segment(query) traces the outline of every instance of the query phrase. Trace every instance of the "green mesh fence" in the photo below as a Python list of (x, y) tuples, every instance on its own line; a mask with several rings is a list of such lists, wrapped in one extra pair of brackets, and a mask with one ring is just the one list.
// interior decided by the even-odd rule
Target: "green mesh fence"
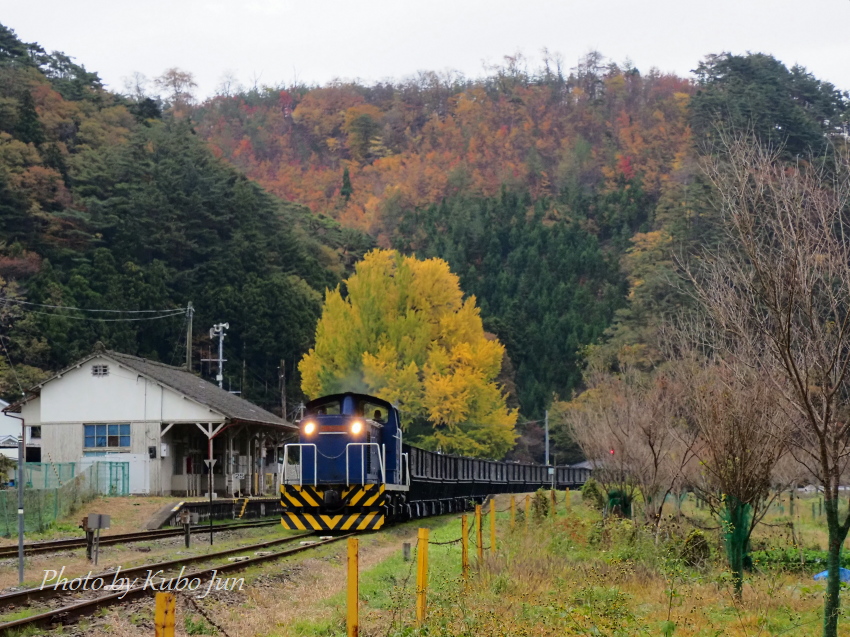
[[(95, 462), (77, 471), (73, 463), (27, 463), (25, 467), (24, 516), (26, 533), (44, 532), (58, 519), (68, 515), (99, 494), (106, 495), (127, 495), (129, 491), (129, 462)], [(0, 535), (8, 537), (17, 535), (17, 521), (18, 495), (16, 489), (0, 490)], [(73, 476), (66, 480), (63, 476)]]
[(752, 513), (752, 507), (748, 504), (742, 503), (733, 497), (727, 495), (720, 513), (720, 520), (722, 525), (724, 541), (728, 561), (733, 573), (741, 574), (748, 561), (749, 549), (747, 539)]
[(76, 474), (76, 463), (25, 463), (25, 487), (36, 489), (54, 489), (62, 486), (68, 483), (74, 479)]

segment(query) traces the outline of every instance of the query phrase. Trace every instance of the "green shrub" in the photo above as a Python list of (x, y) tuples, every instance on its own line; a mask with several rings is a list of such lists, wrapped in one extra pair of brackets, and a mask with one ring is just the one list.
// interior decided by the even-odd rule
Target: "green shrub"
[(582, 501), (592, 508), (598, 510), (603, 510), (607, 502), (607, 497), (602, 487), (595, 479), (590, 477), (581, 488)]
[(535, 494), (531, 503), (532, 515), (533, 519), (539, 521), (551, 514), (551, 504), (547, 492), (540, 488)]
[(692, 567), (702, 567), (709, 561), (711, 552), (710, 546), (703, 532), (698, 529), (693, 529), (688, 535), (683, 545), (681, 557), (686, 564)]

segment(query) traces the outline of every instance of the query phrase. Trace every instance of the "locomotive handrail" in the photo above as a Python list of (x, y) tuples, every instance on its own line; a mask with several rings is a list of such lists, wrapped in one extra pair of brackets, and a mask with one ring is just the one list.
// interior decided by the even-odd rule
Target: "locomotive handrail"
[(404, 469), (402, 473), (406, 477), (406, 481), (405, 486), (409, 487), (411, 482), (410, 468), (409, 453), (402, 453), (402, 458)]
[(373, 446), (376, 448), (381, 477), (381, 483), (386, 483), (385, 475), (384, 462), (382, 455), (382, 446), (377, 443), (371, 442), (369, 443), (348, 443), (346, 446), (345, 457), (346, 455), (346, 486), (350, 486), (349, 451), (351, 447), (361, 447), (361, 484), (366, 484), (365, 459), (365, 448)]
[[(293, 447), (301, 448), (304, 447), (312, 447), (314, 454), (314, 479), (313, 486), (317, 486), (317, 469), (318, 465), (317, 458), (317, 447), (315, 443), (289, 443), (284, 445), (284, 475), (283, 480), (285, 484), (289, 484), (288, 474), (287, 470), (288, 464), (288, 448)], [(299, 469), (298, 474), (299, 482), (299, 486), (303, 486), (303, 452), (300, 452), (298, 465)]]

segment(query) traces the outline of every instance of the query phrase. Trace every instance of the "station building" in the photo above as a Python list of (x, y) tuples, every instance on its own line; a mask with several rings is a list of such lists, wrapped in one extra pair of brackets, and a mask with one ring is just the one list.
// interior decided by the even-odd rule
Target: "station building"
[(26, 428), (40, 432), (41, 462), (76, 463), (82, 469), (90, 462), (120, 462), (129, 467), (129, 492), (133, 494), (207, 496), (209, 477), (206, 461), (213, 460), (213, 492), (219, 497), (235, 497), (275, 495), (279, 484), (278, 459), (282, 457), (283, 445), (297, 437), (297, 426), (181, 368), (97, 347), (93, 353), (29, 390), (24, 398), (2, 410), (24, 417)]

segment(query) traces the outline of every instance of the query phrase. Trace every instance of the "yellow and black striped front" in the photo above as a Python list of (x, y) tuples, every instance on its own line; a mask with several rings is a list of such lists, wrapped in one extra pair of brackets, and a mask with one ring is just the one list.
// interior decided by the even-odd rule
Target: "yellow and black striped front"
[(337, 531), (359, 531), (380, 529), (385, 521), (385, 487), (381, 483), (371, 485), (356, 485), (342, 488), (339, 500), (329, 504), (325, 504), (325, 490), (307, 485), (281, 485), (282, 524), (284, 528), (296, 530)]

